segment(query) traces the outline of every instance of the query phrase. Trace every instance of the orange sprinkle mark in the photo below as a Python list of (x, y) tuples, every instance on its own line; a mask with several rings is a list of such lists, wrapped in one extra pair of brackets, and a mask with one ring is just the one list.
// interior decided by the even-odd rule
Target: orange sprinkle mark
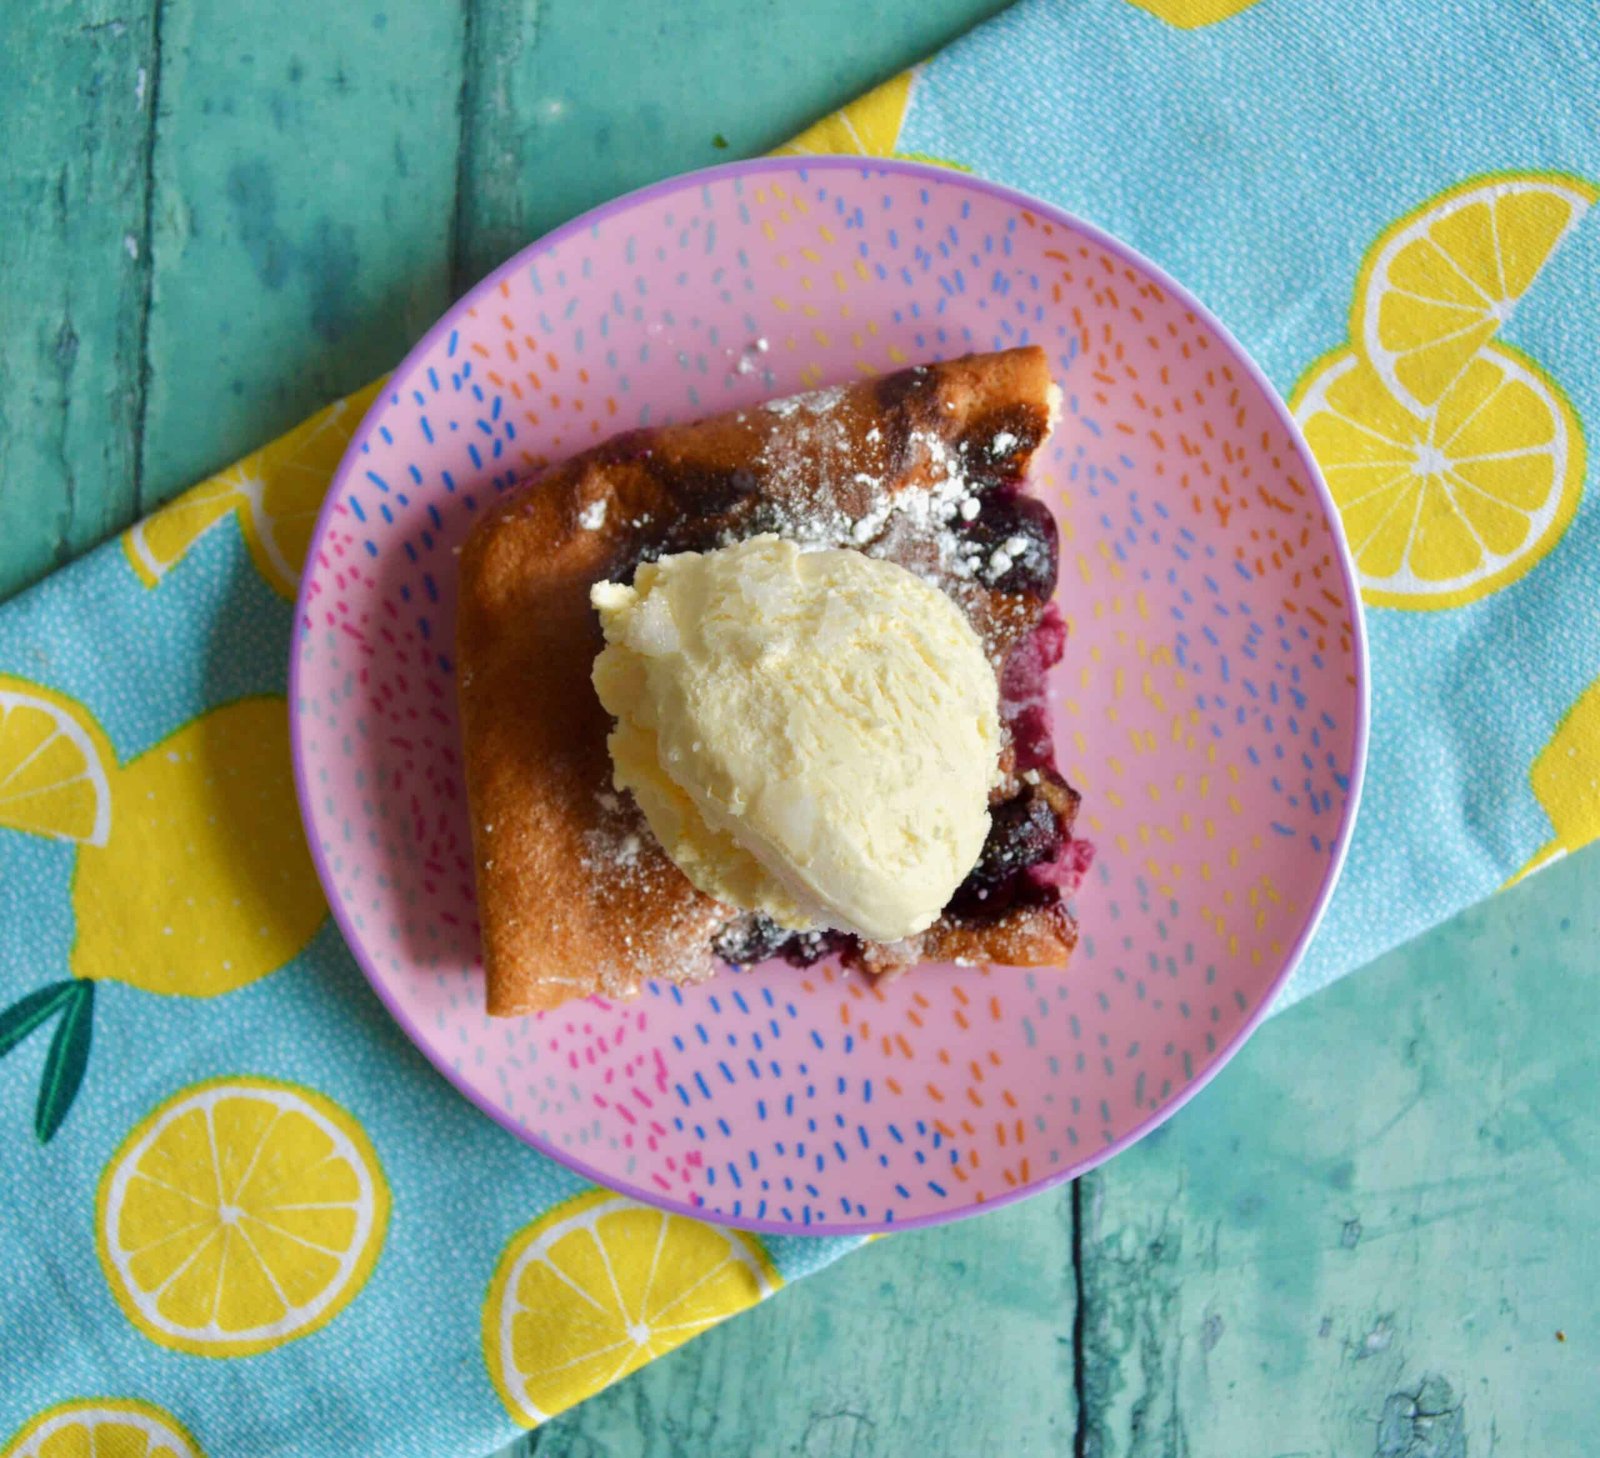
[(504, 347), (507, 357), (514, 363), (520, 362), (520, 357), (514, 340), (508, 339), (504, 341)]
[(607, 414), (611, 416), (616, 416), (618, 409), (617, 403), (614, 397), (608, 396), (606, 399), (606, 404)]
[(559, 372), (560, 366), (558, 358), (551, 352), (547, 351), (545, 356), (549, 369), (554, 373)]
[(976, 1059), (969, 1061), (969, 1068), (975, 1081), (982, 1082), (984, 1075), (982, 1067)]
[(989, 1006), (992, 1019), (997, 1022), (1002, 1021), (1002, 1011), (1000, 1001), (997, 995), (991, 995)]
[(540, 423), (540, 419), (537, 413), (530, 409), (523, 412), (526, 419), (532, 425), (537, 427)]
[[(502, 297), (509, 298), (509, 281), (503, 278), (500, 282), (499, 287)], [(507, 328), (512, 328), (510, 320), (507, 316), (501, 316)]]
[(474, 353), (485, 359), (489, 358), (489, 352), (486, 347), (479, 342), (474, 341), (471, 346)]
[(969, 1086), (965, 1091), (968, 1099), (975, 1107), (983, 1108), (983, 1102), (977, 1090)]
[(944, 1138), (954, 1140), (956, 1137), (956, 1131), (939, 1118), (932, 1121), (937, 1132)]
[(1002, 1174), (1008, 1186), (1012, 1188), (1016, 1187), (1016, 1179), (1010, 1169), (1003, 1169)]
[(954, 998), (963, 1006), (969, 1005), (969, 997), (959, 983), (953, 983), (951, 988)]
[(867, 989), (871, 997), (878, 1002), (883, 1003), (887, 1001), (885, 995), (875, 979)]
[(997, 1144), (1003, 1147), (1006, 1145), (1007, 1139), (1005, 1127), (1003, 1123), (997, 1122), (995, 1126), (995, 1135)]
[(850, 1015), (848, 1006), (840, 1003), (839, 1010), (841, 1022), (847, 1029), (850, 1025)]
[(809, 994), (814, 993), (816, 989), (810, 979), (803, 979), (801, 984), (803, 991)]
[(1019, 1144), (1023, 1143), (1025, 1139), (1025, 1132), (1023, 1120), (1019, 1117), (1015, 1122), (1014, 1127), (1014, 1135), (1015, 1141)]
[(505, 381), (497, 372), (489, 369), (486, 373), (489, 380), (498, 388), (505, 388)]
[(903, 1035), (898, 1033), (895, 1036), (895, 1045), (899, 1050), (908, 1060), (914, 1058), (913, 1050)]
[(574, 398), (572, 402), (572, 408), (575, 412), (582, 413), (585, 408), (584, 401), (580, 398)]
[(600, 432), (600, 422), (596, 419), (591, 419), (590, 424), (590, 432), (592, 436), (597, 436)]
[(552, 407), (559, 407), (561, 402), (561, 398), (558, 394), (552, 393), (549, 398)]
[(947, 1049), (940, 1048), (937, 1053), (937, 1057), (941, 1064), (948, 1066), (951, 1064), (951, 1057)]
[[(968, 1152), (968, 1162), (969, 1166), (975, 1169), (979, 1167), (979, 1156), (976, 1148), (971, 1148)], [(959, 1171), (959, 1166), (953, 1166), (952, 1168)]]
[(851, 997), (859, 1000), (865, 995), (858, 981), (851, 980), (846, 983), (847, 991)]
[(524, 398), (520, 383), (514, 379), (509, 382), (510, 390), (514, 398), (520, 402)]
[(950, 1172), (957, 1181), (962, 1183), (966, 1183), (968, 1179), (966, 1172), (958, 1165), (954, 1165), (950, 1167)]
[(962, 1131), (968, 1138), (972, 1138), (976, 1137), (976, 1130), (970, 1119), (963, 1117), (960, 1121), (960, 1127)]
[(999, 1052), (994, 1049), (990, 1049), (988, 1055), (989, 1062), (992, 1066), (999, 1067), (1002, 1061)]
[(586, 384), (590, 382), (590, 377), (586, 367), (580, 367), (578, 371), (578, 377), (581, 382)]
[(919, 991), (912, 994), (912, 1001), (920, 1008), (925, 1009), (929, 1008), (930, 1004), (926, 996)]
[(894, 1077), (886, 1077), (885, 1082), (891, 1093), (898, 1097), (904, 1093), (902, 1087)]
[(538, 347), (536, 340), (530, 335), (525, 333), (522, 337), (523, 344), (531, 351), (537, 351)]
[(884, 1057), (887, 1058), (892, 1055), (892, 1044), (889, 1036), (885, 1034), (881, 1039), (881, 1050)]
[(1015, 1096), (1007, 1089), (1002, 1092), (1002, 1098), (1008, 1107), (1015, 1110), (1018, 1106)]
[(524, 448), (519, 450), (519, 456), (523, 464), (531, 468), (539, 464), (533, 454)]
[(933, 1101), (937, 1103), (944, 1103), (944, 1095), (934, 1084), (930, 1083), (925, 1086), (928, 1094)]
[(542, 381), (539, 375), (535, 372), (531, 370), (527, 372), (526, 377), (533, 389), (542, 391), (543, 387)]
[[(504, 313), (500, 316), (500, 320), (503, 326), (508, 332), (514, 330), (516, 324), (509, 313)], [(501, 287), (503, 294), (505, 293), (506, 285), (502, 282)]]
[(964, 1013), (957, 1009), (953, 1014), (954, 1020), (961, 1029), (966, 1030), (970, 1029), (970, 1024)]
[(907, 1020), (914, 1026), (920, 1029), (924, 1026), (923, 1020), (919, 1014), (912, 1010), (908, 1009), (906, 1013)]

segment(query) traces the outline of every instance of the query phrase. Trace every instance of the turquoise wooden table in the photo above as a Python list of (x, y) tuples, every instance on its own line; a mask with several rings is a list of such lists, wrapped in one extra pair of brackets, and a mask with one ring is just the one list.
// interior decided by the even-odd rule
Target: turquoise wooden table
[[(661, 1361), (524, 1441), (520, 1452), (553, 1455), (1098, 1455), (1102, 1458), (1452, 1458), (1589, 1453), (1600, 1439), (1600, 1183), (1600, 978), (1600, 852), (1579, 855), (1269, 1023), (1212, 1088), (1155, 1136), (1077, 1185), (969, 1223), (887, 1239)], [(616, 0), (391, 0), (390, 10), (295, 0), (249, 8), (230, 0), (63, 0), (6, 10), (0, 112), (0, 597), (17, 590), (188, 484), (392, 364), (449, 299), (515, 248), (583, 208), (652, 178), (767, 147), (997, 8), (992, 0), (712, 0), (662, 13)]]

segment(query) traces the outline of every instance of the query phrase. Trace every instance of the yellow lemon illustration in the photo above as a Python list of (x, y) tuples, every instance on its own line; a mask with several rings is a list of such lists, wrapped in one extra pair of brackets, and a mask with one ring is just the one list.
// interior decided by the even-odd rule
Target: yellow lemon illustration
[(77, 932), (70, 965), (77, 977), (118, 981), (151, 992), (207, 998), (245, 986), (293, 959), (323, 921), (325, 905), (295, 809), (285, 703), (277, 697), (258, 697), (215, 708), (112, 774), (113, 822), (108, 843), (79, 849), (72, 893)]
[(95, 985), (108, 979), (159, 994), (206, 998), (244, 987), (295, 959), (320, 925), (327, 911), (296, 813), (285, 702), (277, 697), (254, 697), (212, 709), (123, 767), (91, 714), (58, 692), (19, 679), (0, 676), (0, 828), (76, 843), (71, 896), (77, 931), (68, 961), (72, 977), (40, 987), (0, 1012), (0, 1058), (48, 1022), (59, 1019), (44, 1064), (35, 1114), (36, 1137), (47, 1142), (61, 1126), (82, 1082), (91, 1048)]
[(1571, 175), (1531, 173), (1498, 175), (1466, 181), (1435, 197), (1391, 226), (1368, 251), (1353, 299), (1351, 333), (1395, 398), (1418, 415), (1433, 407), (1481, 348), (1490, 342), (1564, 237), (1575, 227), (1600, 194), (1594, 184)]
[(776, 149), (776, 154), (838, 154), (885, 157), (894, 153), (909, 104), (914, 72), (906, 71), (868, 92), (851, 104), (815, 123), (789, 143)]
[(1556, 832), (1553, 839), (1528, 862), (1508, 885), (1600, 838), (1600, 680), (1595, 680), (1566, 713), (1548, 745), (1535, 760), (1530, 771), (1530, 786)]
[(483, 1309), (483, 1350), (490, 1378), (511, 1416), (523, 1424), (534, 1425), (586, 1398), (728, 1316), (755, 1304), (781, 1283), (758, 1240), (597, 1190), (563, 1203), (521, 1231), (502, 1252)]
[(0, 827), (67, 841), (104, 846), (110, 833), (111, 803), (106, 768), (115, 760), (98, 726), (77, 704), (56, 692), (21, 680), (0, 675)]
[(0, 1451), (0, 1458), (206, 1458), (198, 1444), (174, 1416), (153, 1404), (134, 1399), (88, 1398), (59, 1403), (29, 1420)]
[(1530, 359), (1499, 345), (1485, 345), (1428, 413), (1418, 415), (1396, 400), (1373, 367), (1351, 349), (1340, 350), (1315, 365), (1290, 402), (1329, 484), (1356, 564), (1364, 600), (1375, 606), (1433, 610), (1473, 602), (1520, 578), (1553, 549), (1572, 520), (1583, 485), (1583, 441), (1577, 417), (1562, 391)]
[(235, 1077), (197, 1084), (168, 1099), (134, 1128), (101, 1175), (97, 1203), (97, 1244), (104, 1274), (124, 1314), (145, 1336), (165, 1347), (201, 1356), (232, 1357), (264, 1352), (316, 1331), (334, 1318), (366, 1284), (385, 1240), (390, 1194), (376, 1155), (363, 1130), (347, 1112), (314, 1090), (263, 1078)]
[(1128, 0), (1131, 4), (1154, 15), (1170, 26), (1183, 29), (1195, 29), (1219, 23), (1250, 8), (1261, 0)]
[(122, 539), (125, 555), (145, 586), (154, 588), (184, 557), (196, 541), (225, 518), (237, 514), (248, 549), (258, 570), (280, 595), (293, 599), (317, 517), (332, 477), (355, 430), (382, 384), (381, 380), (350, 397), (334, 403), (279, 439), (188, 491), (129, 530)]

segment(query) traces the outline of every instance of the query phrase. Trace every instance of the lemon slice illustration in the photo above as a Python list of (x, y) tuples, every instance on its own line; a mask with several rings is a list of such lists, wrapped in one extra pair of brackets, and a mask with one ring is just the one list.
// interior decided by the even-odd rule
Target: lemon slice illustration
[(888, 156), (894, 153), (909, 104), (914, 72), (908, 70), (883, 83), (847, 106), (821, 119), (785, 145), (774, 149), (774, 154), (833, 154), (875, 156)]
[(126, 532), (122, 540), (126, 557), (145, 586), (155, 588), (186, 556), (197, 541), (227, 517), (237, 514), (247, 547), (258, 570), (280, 595), (292, 600), (327, 488), (355, 429), (381, 385), (381, 381), (333, 405), (260, 450), (180, 496)]
[(1575, 227), (1600, 194), (1600, 190), (1584, 179), (1558, 174), (1509, 174), (1467, 181), (1442, 193), (1390, 226), (1369, 251), (1353, 298), (1351, 333), (1397, 400), (1418, 415), (1433, 407), (1483, 346), (1489, 343), (1564, 237)]
[(520, 1232), (502, 1253), (483, 1308), (484, 1355), (491, 1380), (510, 1414), (523, 1424), (534, 1425), (586, 1398), (731, 1314), (752, 1306), (781, 1282), (759, 1242), (752, 1237), (644, 1206), (605, 1191), (592, 1191), (556, 1207)]
[(0, 827), (83, 844), (105, 846), (111, 831), (111, 800), (106, 767), (115, 760), (97, 725), (76, 703), (52, 691), (18, 679), (0, 676)]
[(389, 1190), (369, 1140), (350, 1114), (312, 1090), (261, 1078), (226, 1078), (192, 1086), (169, 1099), (137, 1125), (106, 1167), (97, 1193), (97, 1240), (103, 1272), (123, 1313), (145, 1336), (165, 1347), (201, 1356), (228, 1357), (265, 1352), (317, 1330), (335, 1317), (367, 1283), (383, 1243), (389, 1210)]
[(1520, 578), (1552, 550), (1572, 520), (1583, 485), (1583, 441), (1576, 415), (1561, 389), (1530, 360), (1500, 345), (1484, 345), (1428, 413), (1417, 415), (1396, 400), (1375, 369), (1350, 348), (1337, 351), (1314, 367), (1290, 403), (1328, 482), (1352, 551), (1365, 602), (1378, 606), (1415, 609), (1451, 608), (1480, 599)]
[(205, 1458), (198, 1444), (171, 1414), (150, 1403), (132, 1399), (87, 1398), (62, 1403), (38, 1414), (26, 1423), (0, 1452), (0, 1458)]

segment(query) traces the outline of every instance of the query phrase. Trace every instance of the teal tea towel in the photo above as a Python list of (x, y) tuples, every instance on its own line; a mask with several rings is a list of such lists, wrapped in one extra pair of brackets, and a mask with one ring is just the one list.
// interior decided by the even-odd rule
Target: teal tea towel
[[(856, 1243), (733, 1235), (599, 1193), (484, 1120), (432, 1073), (379, 1006), (326, 917), (292, 805), (283, 699), (293, 583), (325, 483), (365, 403), (354, 397), (210, 481), (0, 611), (0, 1113), (8, 1192), (0, 1216), (0, 1455), (105, 1452), (235, 1455), (485, 1452), (513, 1432), (497, 1355), (508, 1255), (553, 1232), (579, 1231), (630, 1280), (648, 1276), (693, 1305), (692, 1331), (835, 1259)], [(1600, 513), (1582, 423), (1600, 418), (1600, 228), (1586, 221), (1600, 178), (1600, 46), (1580, 7), (1416, 1), (1030, 0), (805, 134), (797, 148), (935, 157), (1039, 194), (1137, 245), (1214, 307), (1293, 402), (1337, 498), (1366, 596), (1375, 679), (1366, 801), (1342, 886), (1287, 995), (1300, 996), (1520, 874), (1600, 836)], [(599, 1358), (581, 1308), (553, 1289), (536, 1371), (521, 1374), (523, 1408), (554, 1412), (649, 1360), (678, 1336)], [(270, 1224), (242, 1210), (265, 1187), (274, 1192)]]

